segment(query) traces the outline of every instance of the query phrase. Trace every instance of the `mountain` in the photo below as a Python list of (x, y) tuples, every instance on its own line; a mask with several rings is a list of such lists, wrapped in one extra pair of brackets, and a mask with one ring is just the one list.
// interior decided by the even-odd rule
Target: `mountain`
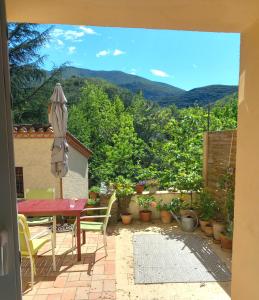
[(62, 79), (68, 79), (72, 77), (89, 78), (94, 78), (103, 79), (122, 88), (127, 89), (133, 93), (141, 91), (146, 99), (152, 100), (162, 106), (166, 106), (174, 104), (179, 107), (184, 107), (193, 106), (194, 104), (205, 105), (209, 103), (213, 103), (218, 100), (237, 91), (237, 86), (219, 85), (213, 85), (197, 88), (187, 91), (171, 85), (146, 79), (142, 77), (118, 71), (95, 71), (87, 69), (72, 67), (65, 67), (62, 71)]
[(195, 104), (203, 106), (214, 102), (227, 96), (237, 92), (238, 88), (237, 86), (221, 85), (208, 85), (210, 86), (206, 86), (198, 88), (197, 88), (187, 91), (181, 95), (180, 95), (178, 99), (175, 103), (178, 107), (186, 107), (191, 106)]
[(67, 79), (73, 76), (77, 77), (88, 78), (96, 78), (103, 79), (121, 87), (129, 90), (134, 93), (135, 93), (141, 90), (145, 98), (159, 103), (160, 99), (165, 99), (163, 98), (169, 97), (173, 99), (177, 99), (179, 95), (185, 92), (185, 90), (175, 87), (171, 85), (159, 82), (149, 80), (142, 77), (130, 74), (125, 73), (120, 71), (96, 71), (85, 69), (73, 67), (65, 67), (62, 72), (62, 78)]

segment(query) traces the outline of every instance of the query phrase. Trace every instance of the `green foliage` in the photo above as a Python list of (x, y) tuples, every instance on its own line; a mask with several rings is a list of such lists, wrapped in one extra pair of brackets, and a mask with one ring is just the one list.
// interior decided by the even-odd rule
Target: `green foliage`
[(100, 187), (98, 186), (93, 186), (90, 188), (90, 192), (99, 193), (100, 193)]
[(162, 211), (170, 211), (170, 203), (163, 203), (162, 200), (159, 200), (157, 206), (156, 205), (157, 210)]
[(46, 73), (41, 68), (44, 58), (39, 52), (40, 48), (48, 41), (49, 37), (50, 27), (45, 30), (40, 30), (38, 24), (16, 23), (10, 23), (8, 26), (8, 40), (9, 56), (10, 74), (12, 99), (13, 103), (14, 121), (18, 123), (33, 119), (37, 116), (42, 115), (42, 109), (46, 108), (41, 99), (35, 99), (34, 96), (40, 85), (43, 85), (46, 80)]
[(225, 172), (220, 178), (219, 183), (221, 189), (223, 190), (225, 199), (224, 203), (225, 203), (224, 207), (225, 211), (225, 219), (227, 227), (227, 231), (229, 235), (233, 235), (233, 230), (234, 210), (234, 198), (235, 178), (235, 174), (233, 169), (232, 168), (228, 168)]
[(215, 201), (210, 193), (205, 190), (204, 189), (201, 193), (200, 191), (198, 202), (197, 201), (199, 211), (200, 213), (200, 218), (203, 220), (208, 221), (214, 218), (216, 214), (219, 209), (217, 202)]
[(158, 201), (157, 208), (160, 212), (162, 210), (171, 211), (176, 214), (179, 214), (180, 210), (182, 207), (183, 202), (182, 199), (178, 198), (174, 198), (168, 203), (163, 203), (162, 200)]
[(156, 201), (155, 197), (147, 195), (142, 195), (144, 196), (138, 196), (136, 200), (136, 201), (140, 207), (144, 209), (144, 210), (148, 210), (150, 208), (151, 204), (156, 203)]
[(170, 203), (170, 210), (174, 212), (175, 214), (179, 214), (180, 210), (182, 207), (183, 202), (181, 198), (173, 198), (171, 202)]
[(146, 181), (146, 185), (148, 188), (151, 187), (158, 187), (159, 185), (159, 180), (155, 179), (150, 179)]
[(87, 204), (89, 206), (97, 206), (99, 204), (100, 200), (99, 198), (95, 199), (90, 199), (92, 198), (88, 199)]
[(131, 196), (134, 193), (133, 184), (129, 179), (126, 179), (121, 176), (119, 176), (116, 180), (114, 184), (114, 186), (116, 190), (116, 194), (118, 198), (123, 198)]

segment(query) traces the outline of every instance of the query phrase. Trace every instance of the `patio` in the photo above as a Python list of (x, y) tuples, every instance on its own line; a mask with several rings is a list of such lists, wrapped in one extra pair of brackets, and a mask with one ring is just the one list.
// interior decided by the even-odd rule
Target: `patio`
[[(71, 233), (57, 233), (57, 271), (53, 272), (50, 252), (44, 253), (48, 249), (48, 245), (38, 254), (42, 254), (36, 260), (36, 268), (37, 270), (36, 281), (33, 291), (29, 290), (30, 268), (27, 260), (23, 260), (22, 266), (23, 284), (23, 299), (63, 299), (77, 300), (94, 299), (141, 299), (145, 300), (154, 299), (195, 300), (215, 299), (220, 300), (230, 299), (230, 288), (231, 282), (175, 283), (153, 284), (134, 284), (133, 251), (133, 246), (132, 242), (133, 234), (159, 234), (167, 235), (173, 232), (178, 233), (182, 232), (178, 227), (175, 222), (165, 225), (157, 220), (153, 220), (152, 223), (142, 223), (136, 220), (130, 226), (120, 224), (108, 227), (108, 256), (104, 258), (104, 251), (102, 247), (102, 237), (88, 232), (86, 240), (86, 244), (82, 246), (82, 262), (76, 262), (76, 256), (72, 257), (71, 253), (66, 255), (64, 254), (71, 246)], [(213, 250), (230, 269), (231, 264), (231, 252), (226, 251), (222, 251), (219, 245), (213, 243), (211, 238), (205, 238), (198, 228), (193, 234), (204, 238), (209, 241), (210, 246)], [(31, 229), (34, 233), (39, 229), (35, 227)]]

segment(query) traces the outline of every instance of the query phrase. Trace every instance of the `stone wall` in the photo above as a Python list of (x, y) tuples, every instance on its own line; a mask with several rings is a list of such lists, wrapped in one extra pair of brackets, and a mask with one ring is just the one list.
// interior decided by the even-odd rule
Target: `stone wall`
[[(190, 200), (190, 195), (188, 194), (181, 194), (177, 192), (159, 191), (158, 190), (155, 194), (151, 194), (158, 200), (162, 200), (164, 204), (165, 203), (169, 203), (174, 198), (180, 197), (180, 196), (185, 200)], [(139, 207), (136, 201), (137, 197), (142, 195), (135, 194), (131, 197), (131, 200), (129, 206), (128, 212), (132, 214), (134, 219), (139, 219)], [(111, 217), (109, 223), (113, 224), (118, 222), (119, 218), (120, 220), (120, 215), (118, 205), (118, 201), (116, 201), (113, 205), (111, 212)], [(109, 198), (110, 197), (102, 196), (100, 198), (100, 206), (103, 207), (108, 206)], [(154, 219), (158, 219), (159, 217), (159, 211), (155, 208), (149, 208), (152, 212), (152, 218)], [(145, 191), (143, 195), (149, 195), (149, 193)], [(193, 194), (193, 199), (195, 198), (195, 194)]]

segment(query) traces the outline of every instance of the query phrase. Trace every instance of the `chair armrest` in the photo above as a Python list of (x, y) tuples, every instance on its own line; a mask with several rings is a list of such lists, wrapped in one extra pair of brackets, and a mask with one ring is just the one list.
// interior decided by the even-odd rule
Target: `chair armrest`
[(108, 209), (108, 207), (96, 207), (92, 208), (86, 208), (81, 211), (81, 212), (95, 210), (101, 210)]
[(37, 239), (49, 234), (51, 234), (51, 230), (47, 229), (43, 231), (42, 231), (31, 237), (31, 240)]
[[(88, 216), (80, 217), (80, 221), (83, 220), (91, 218), (103, 218), (108, 217), (106, 216), (108, 215), (95, 215), (91, 216)], [(111, 217), (111, 215), (108, 216), (109, 217)]]

